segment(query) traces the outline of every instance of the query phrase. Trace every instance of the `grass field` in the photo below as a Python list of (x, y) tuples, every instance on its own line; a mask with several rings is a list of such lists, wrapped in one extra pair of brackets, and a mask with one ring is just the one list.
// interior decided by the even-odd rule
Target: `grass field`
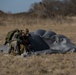
[[(44, 55), (38, 56), (32, 56), (25, 58), (23, 58), (19, 56), (15, 56), (6, 54), (1, 54), (0, 52), (0, 75), (76, 75), (76, 53), (59, 54)], [(30, 31), (33, 31), (37, 29), (42, 29), (51, 30), (57, 33), (58, 34), (62, 34), (66, 36), (71, 39), (71, 40), (75, 45), (76, 43), (76, 17), (74, 17), (68, 18), (70, 17), (64, 18), (56, 18), (55, 20), (51, 19), (37, 19), (29, 18), (31, 19), (24, 17), (26, 16), (16, 16), (8, 15), (10, 16), (6, 15), (8, 16), (1, 16), (0, 19), (0, 45), (2, 45), (4, 43), (6, 34), (11, 30), (15, 29), (16, 28), (23, 29), (24, 31), (27, 27)]]

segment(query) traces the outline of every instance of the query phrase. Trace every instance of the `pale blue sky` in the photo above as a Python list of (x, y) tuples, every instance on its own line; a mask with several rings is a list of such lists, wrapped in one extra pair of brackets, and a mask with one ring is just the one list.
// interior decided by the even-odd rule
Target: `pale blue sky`
[(36, 2), (40, 2), (42, 0), (0, 0), (0, 10), (4, 11), (5, 12), (13, 12), (11, 13), (23, 12), (28, 11), (28, 10), (31, 6), (32, 3)]

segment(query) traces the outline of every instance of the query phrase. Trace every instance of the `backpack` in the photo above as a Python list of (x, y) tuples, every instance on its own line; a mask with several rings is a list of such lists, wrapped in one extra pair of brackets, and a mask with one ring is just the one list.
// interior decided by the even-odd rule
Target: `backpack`
[(16, 32), (20, 32), (18, 31), (20, 30), (17, 29), (13, 30), (7, 33), (5, 40), (8, 42), (10, 42), (10, 41), (15, 33)]

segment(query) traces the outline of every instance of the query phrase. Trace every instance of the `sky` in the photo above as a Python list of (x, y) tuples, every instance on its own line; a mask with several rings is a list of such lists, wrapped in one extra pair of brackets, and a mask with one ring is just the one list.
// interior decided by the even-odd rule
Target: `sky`
[(5, 12), (17, 13), (21, 12), (25, 12), (26, 11), (27, 12), (31, 6), (31, 4), (33, 4), (35, 2), (40, 2), (42, 0), (0, 0), (0, 10), (4, 11)]

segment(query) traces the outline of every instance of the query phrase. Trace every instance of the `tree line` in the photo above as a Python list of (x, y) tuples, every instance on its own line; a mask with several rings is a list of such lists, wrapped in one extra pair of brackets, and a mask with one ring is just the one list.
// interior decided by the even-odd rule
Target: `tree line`
[(43, 0), (40, 2), (32, 4), (30, 10), (29, 8), (29, 12), (31, 12), (37, 15), (37, 16), (45, 18), (48, 17), (62, 16), (72, 16), (76, 15), (76, 0)]

